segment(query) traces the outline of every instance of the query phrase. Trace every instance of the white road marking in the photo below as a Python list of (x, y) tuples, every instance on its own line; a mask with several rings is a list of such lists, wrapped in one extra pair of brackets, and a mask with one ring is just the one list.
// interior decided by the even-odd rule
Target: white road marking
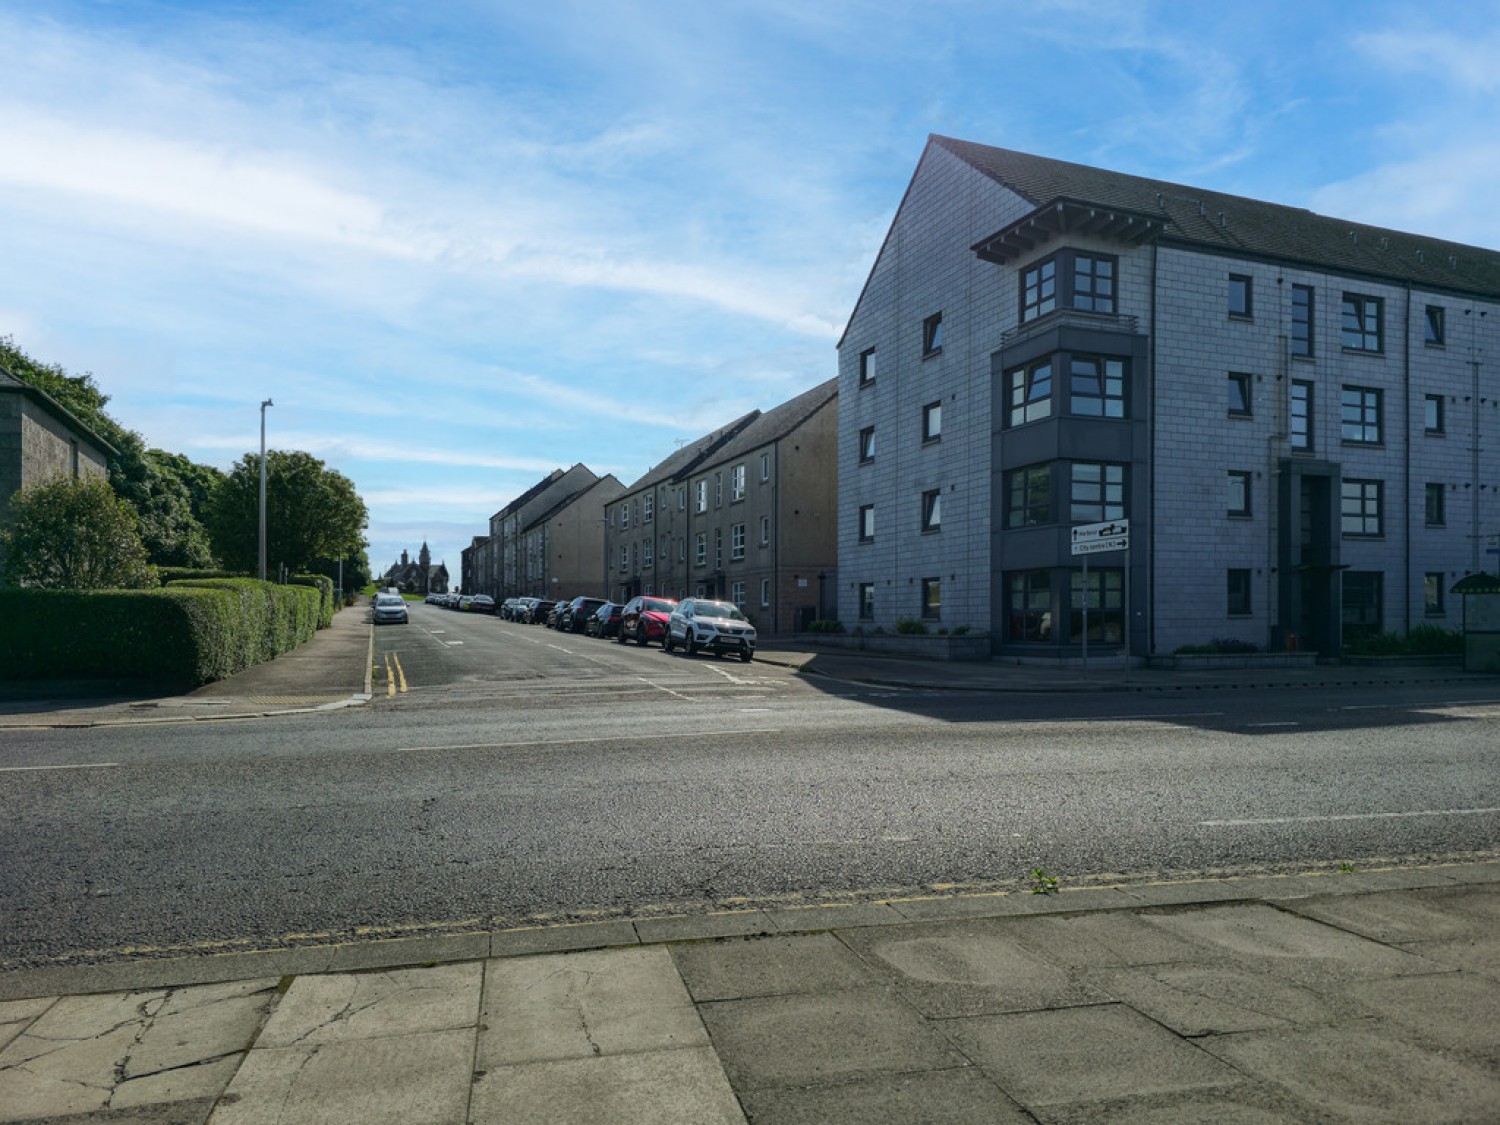
[(739, 685), (747, 685), (755, 683), (757, 681), (741, 679), (726, 671), (720, 668), (709, 665), (708, 670), (724, 677), (732, 683)]
[[(506, 749), (572, 745), (594, 743), (630, 741), (630, 736), (617, 735), (604, 737), (559, 739), (516, 742), (473, 744), (458, 744), (400, 748), (398, 752)], [(706, 739), (719, 742), (730, 736), (758, 734), (782, 734), (783, 730), (774, 728), (755, 728), (753, 729), (723, 730), (671, 733), (652, 732), (646, 736), (653, 741), (668, 738), (679, 739)]]
[(107, 763), (75, 764), (37, 766), (24, 766), (0, 767), (0, 772), (23, 772), (80, 769), (92, 769), (115, 768), (120, 763), (108, 762)]
[(1488, 815), (1500, 812), (1500, 807), (1485, 808), (1425, 810), (1356, 814), (1336, 814), (1253, 819), (1213, 820), (1199, 822), (1199, 826), (1209, 826), (1214, 827), (1276, 825), (1303, 823), (1452, 816)]
[(680, 699), (695, 702), (699, 702), (692, 697), (688, 696), (642, 677), (639, 678), (641, 682), (651, 687)]
[(1247, 727), (1252, 728), (1291, 727), (1301, 726), (1301, 723), (1294, 721), (1268, 721), (1246, 724)]

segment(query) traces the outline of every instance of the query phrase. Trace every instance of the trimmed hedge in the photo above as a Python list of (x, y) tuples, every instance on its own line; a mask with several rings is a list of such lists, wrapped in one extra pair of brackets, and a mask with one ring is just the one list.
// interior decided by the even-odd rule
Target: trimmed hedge
[(332, 579), (318, 574), (305, 573), (290, 576), (289, 584), (314, 586), (320, 591), (321, 603), (317, 627), (321, 629), (331, 625), (334, 614), (338, 608), (335, 604), (335, 587)]
[(0, 679), (136, 678), (173, 686), (195, 686), (225, 677), (294, 648), (314, 636), (320, 609), (320, 591), (305, 586), (276, 586), (253, 579), (203, 579), (154, 590), (60, 591), (0, 588), (0, 620), (6, 621), (7, 643), (0, 647)]

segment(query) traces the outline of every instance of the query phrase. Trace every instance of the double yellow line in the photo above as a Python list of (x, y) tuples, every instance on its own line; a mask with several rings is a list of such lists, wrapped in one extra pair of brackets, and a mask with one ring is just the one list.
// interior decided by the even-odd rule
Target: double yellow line
[(387, 685), (386, 693), (388, 698), (394, 697), (398, 689), (402, 693), (406, 693), (408, 689), (405, 675), (399, 660), (399, 656), (394, 653), (387, 653), (384, 657)]

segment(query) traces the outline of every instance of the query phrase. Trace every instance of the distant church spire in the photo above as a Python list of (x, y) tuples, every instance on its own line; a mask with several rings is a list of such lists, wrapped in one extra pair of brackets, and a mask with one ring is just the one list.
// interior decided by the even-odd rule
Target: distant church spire
[(419, 553), (419, 563), (425, 572), (431, 566), (431, 556), (428, 544), (424, 541)]

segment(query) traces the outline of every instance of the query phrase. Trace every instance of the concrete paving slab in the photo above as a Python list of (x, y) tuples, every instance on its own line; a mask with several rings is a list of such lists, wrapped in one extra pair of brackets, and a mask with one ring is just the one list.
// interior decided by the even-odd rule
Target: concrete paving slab
[(1466, 973), (1447, 973), (1439, 976), (1413, 977), (1355, 982), (1347, 987), (1349, 995), (1390, 1022), (1414, 1032), (1429, 1043), (1500, 1062), (1500, 983)]
[(482, 1073), (473, 1088), (469, 1125), (744, 1125), (745, 1118), (711, 1047), (705, 1047), (502, 1066)]
[(237, 985), (63, 998), (51, 1005), (0, 1053), (0, 1121), (15, 1121), (103, 1111), (118, 1102), (123, 1107), (139, 1106), (152, 1099), (169, 1102), (217, 1095), (254, 1037), (274, 997), (274, 980)]
[(1223, 1125), (1318, 1125), (1326, 1120), (1299, 1104), (1283, 1092), (1271, 1087), (1247, 1084), (1223, 1089), (1197, 1090), (1180, 1093), (1144, 1096), (1080, 1105), (1038, 1107), (1032, 1111), (1040, 1125)]
[(585, 923), (544, 927), (531, 927), (491, 932), (489, 957), (496, 958), (640, 945), (641, 941), (633, 923), (626, 919), (599, 923)]
[(1494, 884), (1496, 877), (1496, 864), (1492, 861), (1435, 866), (1433, 870), (1453, 883), (1464, 884)]
[(1213, 1037), (1199, 1041), (1203, 1049), (1262, 1081), (1278, 1085), (1331, 1121), (1404, 1125), (1419, 1121), (1424, 1123), (1493, 1121), (1500, 1102), (1500, 1080), (1479, 1066), (1416, 1043), (1381, 1021), (1363, 1020), (1338, 1025)]
[(1376, 894), (1323, 896), (1302, 900), (1287, 906), (1290, 911), (1381, 942), (1395, 943), (1462, 939), (1494, 928), (1494, 921), (1479, 921), (1472, 914), (1452, 907), (1452, 893), (1423, 890), (1400, 890)]
[(1193, 909), (1146, 913), (1141, 916), (1156, 926), (1244, 963), (1255, 965), (1298, 983), (1315, 983), (1327, 980), (1441, 972), (1442, 966), (1417, 956), (1267, 905), (1249, 904), (1245, 905), (1211, 905)]
[(480, 1070), (524, 1063), (706, 1046), (707, 1034), (666, 948), (655, 946), (490, 961), (487, 965), (478, 1058)]
[(1434, 942), (1415, 942), (1404, 944), (1403, 948), (1441, 966), (1457, 969), (1493, 980), (1500, 980), (1500, 935), (1491, 935), (1485, 937)]
[(712, 1002), (700, 1006), (699, 1011), (736, 1092), (821, 1085), (884, 1074), (940, 1070), (963, 1066), (967, 1062), (942, 1036), (897, 996), (881, 987), (840, 992)]
[(23, 1125), (204, 1125), (217, 1100), (213, 1097), (127, 1108), (112, 1108), (82, 1115), (70, 1115), (27, 1120)]
[(650, 919), (637, 919), (634, 924), (641, 943), (651, 943), (724, 937), (775, 934), (781, 932), (768, 914), (759, 910), (678, 916)]
[(4, 1049), (7, 1045), (23, 1032), (56, 1001), (56, 997), (43, 997), (23, 1000), (0, 1002), (0, 1050)]
[(982, 919), (841, 933), (841, 939), (870, 964), (882, 970), (904, 997), (927, 1017), (944, 1018), (1095, 1003), (1109, 999), (1108, 995), (1074, 977), (1069, 971), (1029, 951), (1018, 941), (1015, 923), (1006, 920)]
[(470, 1028), (325, 1043), (304, 1043), (289, 1047), (255, 1048), (249, 1053), (210, 1118), (210, 1125), (287, 1125), (292, 1122), (326, 1125), (450, 1125), (465, 1121), (473, 1075), (474, 1030)]
[(891, 900), (890, 906), (904, 920), (917, 922), (928, 921), (939, 921), (964, 918), (984, 918), (993, 917), (1002, 912), (1001, 903), (1013, 895), (1010, 891), (962, 895), (943, 895)]
[(1033, 1121), (977, 1068), (962, 1068), (912, 1074), (880, 1075), (844, 1084), (804, 1089), (771, 1089), (747, 1092), (741, 1100), (753, 1125), (910, 1125), (915, 1121), (928, 1125), (1021, 1125)]
[(1202, 960), (1205, 954), (1202, 946), (1186, 940), (1150, 923), (1132, 911), (1107, 912), (1040, 917), (1014, 923), (1011, 932), (1018, 943), (1052, 963), (1071, 968), (1102, 968), (1114, 966), (1133, 966)]
[(1269, 974), (1226, 965), (1182, 964), (1103, 972), (1096, 979), (1102, 989), (1179, 1034), (1188, 1037), (1316, 1023), (1362, 1015), (1365, 1009), (1349, 1000), (1323, 996), (1314, 991)]
[(1228, 1086), (1243, 1081), (1236, 1071), (1129, 1008), (1118, 1004), (977, 1017), (952, 1021), (944, 1026), (950, 1039), (1017, 1101), (1027, 1108)]
[(132, 960), (86, 965), (16, 970), (0, 974), (0, 1001), (49, 995), (78, 995), (176, 988), (234, 981), (281, 977), (326, 971), (331, 952), (325, 947), (164, 958), (139, 957)]
[(976, 917), (1002, 917), (1044, 915), (1102, 910), (1127, 909), (1142, 904), (1125, 890), (1117, 887), (1066, 887), (1058, 891), (1040, 894), (1010, 891), (892, 900), (891, 905), (903, 918), (913, 921), (930, 921)]
[(679, 944), (670, 947), (674, 963), (695, 1002), (801, 993), (834, 992), (878, 984), (875, 974), (831, 934), (812, 934), (782, 937), (719, 939), (711, 942)]
[(330, 1044), (352, 1039), (378, 1038), (477, 1027), (483, 963), (469, 962), (425, 968), (358, 973), (336, 973), (295, 978), (278, 1004), (257, 1041), (257, 1048), (268, 1048)]

